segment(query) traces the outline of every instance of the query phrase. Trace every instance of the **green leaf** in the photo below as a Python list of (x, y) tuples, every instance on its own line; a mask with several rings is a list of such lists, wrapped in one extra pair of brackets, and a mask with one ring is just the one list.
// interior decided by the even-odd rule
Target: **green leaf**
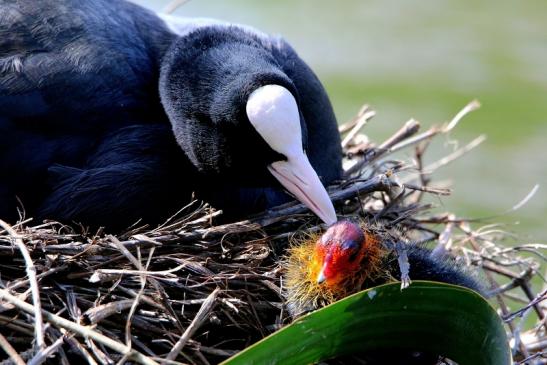
[(308, 364), (343, 355), (371, 350), (394, 349), (431, 352), (445, 356), (461, 365), (469, 364), (508, 365), (512, 363), (510, 351), (502, 321), (491, 306), (478, 294), (468, 289), (448, 284), (415, 280), (407, 289), (400, 291), (400, 283), (387, 284), (360, 292), (303, 317), (225, 361), (223, 365), (278, 364)]

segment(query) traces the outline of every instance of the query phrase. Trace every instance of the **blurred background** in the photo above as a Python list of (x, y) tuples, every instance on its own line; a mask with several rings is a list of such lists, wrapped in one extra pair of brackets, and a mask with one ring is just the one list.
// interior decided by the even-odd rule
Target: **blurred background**
[[(450, 139), (458, 140), (462, 146), (483, 133), (488, 138), (480, 147), (437, 172), (435, 182), (451, 180), (454, 191), (451, 197), (435, 200), (439, 212), (450, 211), (464, 217), (480, 217), (501, 214), (523, 199), (536, 183), (541, 187), (532, 200), (517, 211), (490, 221), (506, 223), (505, 229), (519, 234), (519, 241), (545, 241), (547, 237), (545, 226), (547, 215), (547, 20), (547, 2), (541, 0), (522, 2), (431, 0), (417, 2), (399, 1), (337, 1), (315, 0), (292, 1), (194, 0), (176, 9), (175, 16), (210, 17), (250, 25), (268, 33), (280, 34), (290, 42), (304, 60), (315, 70), (328, 92), (340, 123), (350, 119), (365, 102), (377, 110), (377, 115), (363, 130), (374, 141), (381, 142), (411, 117), (421, 121), (423, 131), (430, 126), (449, 120), (472, 99), (478, 99), (483, 106), (466, 117), (452, 133)], [(426, 162), (432, 162), (453, 151), (454, 145), (441, 138), (426, 157)], [(137, 0), (140, 4), (161, 12), (170, 1)]]

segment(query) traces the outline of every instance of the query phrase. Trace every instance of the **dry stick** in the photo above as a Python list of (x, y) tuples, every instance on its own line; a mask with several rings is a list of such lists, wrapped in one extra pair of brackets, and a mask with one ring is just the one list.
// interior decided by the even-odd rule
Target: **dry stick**
[[(444, 230), (440, 234), (438, 239), (438, 243), (431, 253), (431, 257), (440, 258), (446, 254), (450, 250), (452, 243), (452, 232), (455, 224), (452, 222), (448, 222), (446, 225)], [(448, 217), (449, 221), (456, 217), (451, 213)]]
[(59, 347), (64, 343), (64, 336), (61, 336), (51, 345), (44, 349), (39, 351), (27, 364), (28, 365), (39, 365), (46, 361), (49, 356), (56, 352)]
[(4, 328), (8, 328), (15, 331), (28, 336), (32, 337), (34, 334), (33, 330), (34, 326), (21, 320), (2, 315), (0, 318), (0, 324), (4, 330)]
[[(545, 322), (546, 316), (540, 305), (539, 306), (537, 301), (536, 303), (536, 298), (533, 293), (528, 282), (523, 281), (522, 283), (521, 281), (521, 288), (524, 292), (533, 305), (533, 307), (536, 312), (538, 316), (543, 322), (545, 328), (547, 331), (547, 322)], [(545, 293), (543, 293), (544, 297)]]
[(197, 349), (193, 351), (195, 351), (195, 355), (201, 360), (204, 365), (211, 365), (210, 363), (201, 352), (200, 349)]
[[(198, 201), (194, 199), (189, 203), (181, 208), (164, 222), (156, 228), (152, 230), (151, 231), (151, 232), (155, 232), (160, 231), (163, 229), (169, 229), (166, 227), (170, 227), (170, 225), (175, 224), (180, 224), (181, 222), (182, 221), (177, 221), (175, 222), (176, 217), (182, 212), (188, 209), (197, 203), (198, 203)], [(197, 212), (200, 212), (203, 207), (203, 204), (202, 206), (193, 211), (190, 215), (191, 216)], [(183, 221), (188, 218), (185, 218), (181, 220)]]
[[(171, 304), (168, 296), (165, 290), (159, 282), (154, 278), (149, 277), (148, 280), (157, 291), (161, 299), (163, 306), (160, 306), (162, 310), (166, 311), (168, 313), (172, 316), (179, 331), (183, 332), (183, 327), (182, 322), (178, 315), (173, 308)], [(144, 293), (141, 297), (144, 301), (145, 296)], [(160, 305), (157, 302), (156, 305)]]
[(359, 121), (362, 116), (368, 111), (369, 111), (369, 106), (368, 104), (364, 104), (360, 109), (356, 116), (354, 116), (351, 120), (346, 122), (338, 126), (339, 135), (350, 131)]
[[(29, 218), (22, 221), (21, 221), (10, 227), (13, 229), (17, 228), (18, 227), (22, 226), (27, 223), (31, 221), (32, 221), (33, 218)], [(0, 230), (0, 235), (3, 234), (7, 232), (9, 233), (9, 231), (5, 230)]]
[(136, 344), (138, 346), (147, 354), (152, 358), (154, 358), (158, 356), (147, 346), (141, 341), (140, 342), (139, 338), (134, 335), (132, 335), (132, 342)]
[[(486, 216), (477, 218), (461, 218), (452, 220), (453, 222), (458, 223), (468, 223), (489, 220), (513, 213), (519, 209), (527, 203), (536, 194), (539, 189), (539, 184), (536, 184), (526, 196), (518, 203), (509, 209), (499, 214), (494, 215), (490, 216)], [(442, 216), (440, 217), (431, 217), (424, 219), (419, 219), (420, 222), (425, 223), (447, 223), (448, 221), (446, 216)], [(464, 232), (468, 234), (468, 231), (464, 231)]]
[(445, 128), (445, 129), (444, 133), (448, 132), (454, 128), (460, 121), (460, 120), (470, 112), (479, 109), (481, 105), (479, 101), (475, 99), (470, 102), (463, 108), (462, 108)]
[[(475, 139), (465, 146), (456, 150), (450, 154), (435, 162), (425, 167), (421, 168), (420, 175), (422, 179), (425, 174), (430, 174), (439, 168), (444, 166), (452, 162), (466, 154), (472, 150), (477, 147), (486, 140), (486, 135), (481, 135)], [(414, 179), (414, 176), (411, 176), (401, 180), (405, 183)]]
[(520, 364), (526, 365), (527, 364), (531, 364), (531, 362), (529, 361), (536, 359), (540, 357), (544, 358), (547, 354), (547, 350), (543, 350), (527, 357), (515, 364), (521, 365)]
[[(189, 363), (185, 363), (177, 361), (169, 360), (168, 360), (164, 358), (156, 357), (153, 359), (156, 359), (161, 362), (162, 365), (189, 365)], [(196, 363), (192, 361), (191, 364), (193, 365), (197, 364)], [(189, 359), (187, 358), (186, 358), (187, 360)]]
[(180, 265), (174, 268), (166, 270), (158, 271), (144, 271), (138, 270), (116, 269), (97, 269), (88, 280), (93, 283), (102, 281), (105, 276), (118, 275), (143, 275), (159, 277), (169, 277), (173, 278), (177, 277), (173, 273), (183, 269), (188, 265)]
[(104, 365), (112, 365), (113, 361), (110, 357), (109, 357), (100, 349), (98, 347), (91, 339), (87, 338), (86, 339), (86, 343), (88, 347), (99, 362)]
[[(529, 300), (531, 305), (537, 314), (540, 319), (543, 320), (543, 325), (547, 330), (547, 323), (544, 321), (546, 317), (541, 307), (538, 302), (535, 302), (536, 298), (533, 293), (528, 282), (532, 276), (533, 270), (534, 269), (530, 268), (521, 274), (517, 274), (505, 268), (493, 263), (484, 262), (483, 266), (489, 270), (501, 275), (504, 275), (514, 280), (515, 286), (520, 286), (523, 291)], [(504, 318), (510, 315), (508, 309), (507, 312), (503, 312)], [(498, 295), (497, 298), (501, 298)]]
[[(84, 346), (73, 337), (69, 336), (67, 336), (67, 343), (74, 349), (80, 352), (83, 357), (85, 358), (89, 365), (98, 365), (98, 364)], [(64, 335), (67, 332), (62, 329), (61, 331)]]
[(504, 318), (505, 321), (509, 321), (512, 320), (518, 316), (521, 316), (523, 312), (527, 310), (533, 306), (545, 300), (547, 300), (547, 290), (541, 293), (537, 296), (530, 302), (524, 307), (510, 314), (508, 317)]
[[(160, 304), (155, 301), (150, 297), (146, 295), (142, 294), (141, 299), (142, 301), (150, 306), (154, 307), (161, 310), (165, 310), (165, 308)], [(136, 297), (138, 293), (132, 289), (126, 288), (122, 286), (118, 286), (118, 289), (125, 293), (134, 297)]]
[[(425, 175), (424, 168), (424, 164), (423, 157), (426, 151), (430, 144), (431, 140), (427, 140), (415, 146), (415, 157), (417, 172), (421, 185), (425, 187), (428, 186), (431, 180), (430, 177)], [(415, 203), (419, 203), (422, 199), (424, 195), (423, 191), (416, 194)]]
[(11, 345), (4, 336), (0, 333), (0, 346), (10, 358), (13, 362), (16, 365), (25, 365), (26, 363), (13, 347)]
[(474, 99), (473, 101), (469, 103), (461, 110), (457, 114), (447, 125), (439, 127), (438, 126), (434, 126), (427, 131), (421, 134), (414, 137), (401, 142), (391, 148), (389, 152), (395, 152), (402, 149), (406, 147), (431, 138), (440, 133), (445, 134), (450, 132), (460, 122), (462, 118), (470, 112), (475, 110), (480, 107), (480, 103)]
[(356, 124), (349, 132), (344, 138), (341, 143), (342, 147), (342, 148), (346, 147), (357, 134), (368, 122), (371, 118), (375, 116), (376, 112), (372, 110), (365, 112), (362, 116), (358, 118), (358, 120)]
[[(155, 249), (153, 246), (150, 251), (148, 259), (144, 268), (141, 263), (140, 249), (138, 247), (138, 259), (134, 257), (134, 256), (115, 236), (109, 235), (108, 237), (122, 253), (138, 270), (143, 271), (147, 270), (151, 261)], [(131, 349), (131, 319), (133, 316), (140, 301), (140, 299), (143, 294), (146, 285), (147, 279), (146, 274), (141, 274), (139, 275), (141, 283), (141, 286), (139, 291), (132, 302), (130, 307), (130, 311), (127, 318), (125, 329), (126, 345)], [(123, 363), (123, 359), (118, 363)], [(128, 355), (126, 354), (124, 358)]]
[(44, 336), (44, 327), (41, 312), (41, 305), (37, 279), (36, 276), (36, 268), (28, 251), (20, 235), (11, 228), (11, 226), (2, 220), (0, 220), (0, 226), (7, 231), (12, 241), (19, 249), (24, 259), (26, 266), (26, 270), (32, 295), (33, 302), (35, 311), (34, 315), (35, 321), (35, 333), (36, 345), (38, 349), (42, 349), (45, 347)]
[(457, 150), (441, 159), (425, 167), (424, 170), (426, 173), (430, 173), (441, 167), (446, 165), (455, 160), (459, 158), (478, 146), (486, 140), (486, 135), (481, 135), (475, 139), (465, 146)]
[(360, 171), (363, 166), (375, 160), (389, 152), (393, 152), (392, 151), (393, 146), (415, 134), (420, 128), (420, 123), (414, 119), (410, 119), (397, 131), (377, 148), (370, 152), (370, 155), (365, 155), (362, 160), (351, 167), (346, 171), (344, 173), (345, 177), (350, 176), (358, 171)]
[(128, 309), (132, 306), (135, 299), (126, 299), (99, 305), (91, 308), (86, 311), (82, 316), (87, 320), (86, 324), (94, 324), (98, 323), (112, 315), (119, 314), (119, 313)]
[(181, 6), (185, 4), (191, 0), (173, 0), (164, 8), (163, 12), (167, 14), (171, 14), (177, 9)]
[[(475, 238), (474, 232), (472, 232), (468, 225), (460, 224), (457, 226), (469, 237), (469, 241), (471, 245), (476, 252), (480, 252), (480, 247), (478, 243)], [(502, 295), (496, 295), (496, 300), (499, 306), (501, 311), (504, 316), (510, 313), (509, 309), (506, 304), (504, 300)], [(492, 288), (497, 288), (499, 285), (492, 274), (489, 270), (483, 270)], [(527, 357), (529, 354), (524, 344), (520, 341), (518, 341), (519, 346), (520, 350), (524, 357)], [(514, 337), (515, 332), (515, 328), (513, 322), (506, 322), (510, 330)], [(483, 263), (483, 267), (484, 265), (487, 263)]]
[[(140, 302), (142, 296), (143, 296), (147, 281), (146, 275), (140, 275), (141, 285), (140, 289), (135, 298), (133, 304), (127, 317), (126, 325), (125, 329), (126, 339), (126, 343), (129, 347), (132, 345), (131, 338), (131, 319), (136, 311), (137, 307)], [(149, 256), (146, 263), (144, 268), (140, 262), (140, 248), (138, 251), (139, 260), (138, 261), (139, 265), (138, 268), (147, 270), (150, 264), (155, 249), (153, 248), (149, 251)]]
[[(56, 315), (48, 311), (42, 310), (43, 318), (55, 326), (63, 328), (75, 333), (83, 337), (92, 339), (121, 354), (129, 353), (132, 360), (144, 365), (159, 365), (157, 362), (152, 360), (138, 351), (129, 348), (123, 344), (95, 331), (88, 327), (82, 326), (76, 323)], [(0, 299), (8, 301), (24, 311), (31, 314), (35, 312), (34, 306), (19, 299), (4, 289), (0, 289)]]
[[(520, 287), (523, 281), (529, 280), (533, 275), (534, 270), (532, 268), (528, 268), (517, 275), (511, 275), (512, 279), (509, 283), (499, 286), (494, 290), (489, 293), (489, 296), (502, 294), (517, 287)], [(487, 269), (500, 274), (503, 275), (501, 269), (498, 265), (486, 262), (482, 264)], [(510, 272), (508, 269), (506, 273)]]
[(414, 119), (410, 119), (393, 135), (386, 140), (381, 144), (379, 145), (378, 149), (381, 151), (387, 151), (396, 144), (400, 141), (409, 137), (416, 133), (420, 129), (420, 122)]
[[(48, 271), (43, 272), (37, 275), (36, 277), (37, 279), (41, 279), (45, 277), (64, 270), (68, 269), (69, 265), (62, 265), (55, 268), (48, 269)], [(16, 281), (15, 283), (11, 282), (7, 285), (7, 289), (11, 290), (12, 291), (21, 287), (25, 286), (29, 283), (29, 279), (24, 280)]]
[[(297, 214), (305, 212), (309, 209), (302, 204), (287, 203), (264, 213), (256, 216), (253, 219), (211, 227), (206, 229), (201, 228), (188, 231), (181, 229), (174, 234), (164, 235), (160, 236), (145, 240), (139, 239), (134, 239), (120, 242), (126, 248), (143, 245), (154, 245), (168, 243), (173, 243), (180, 244), (202, 240), (206, 238), (212, 239), (222, 237), (228, 234), (237, 234), (250, 232), (259, 230), (264, 227), (283, 219), (288, 215)], [(342, 191), (338, 191), (331, 194), (331, 199), (337, 199), (337, 195), (346, 197), (355, 193), (354, 189), (349, 188)], [(126, 273), (139, 274), (138, 271), (111, 270), (105, 269), (100, 273), (109, 274), (122, 274)], [(361, 190), (365, 192), (371, 188), (370, 185), (378, 184), (376, 180), (372, 179), (370, 183), (366, 182), (360, 183), (366, 186)], [(109, 248), (109, 246), (97, 247), (96, 255)], [(152, 275), (155, 273), (146, 272), (146, 275)], [(168, 270), (159, 273), (173, 272)], [(99, 280), (99, 276), (95, 276), (94, 279)], [(387, 188), (383, 187), (379, 190), (384, 190)], [(386, 184), (378, 183), (382, 186)], [(181, 268), (179, 267), (175, 271)]]
[(413, 184), (405, 183), (401, 186), (403, 186), (408, 189), (421, 192), (433, 193), (431, 194), (446, 196), (451, 195), (452, 191), (451, 189), (445, 188), (440, 188), (424, 186), (418, 186)]
[(201, 326), (208, 315), (216, 303), (216, 299), (221, 288), (216, 288), (207, 298), (200, 308), (196, 315), (186, 330), (172, 349), (165, 359), (170, 360), (175, 360), (178, 355), (182, 350), (188, 341), (197, 329)]
[(137, 269), (138, 270), (143, 271), (141, 263), (137, 260), (131, 252), (115, 237), (111, 235), (108, 235), (107, 238), (111, 241), (112, 241), (114, 245)]

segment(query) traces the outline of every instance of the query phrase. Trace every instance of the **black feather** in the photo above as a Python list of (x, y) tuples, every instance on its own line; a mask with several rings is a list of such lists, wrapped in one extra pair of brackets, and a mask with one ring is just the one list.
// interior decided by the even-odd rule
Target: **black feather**
[(271, 83), (282, 85), (293, 93), (299, 104), (304, 144), (312, 165), (326, 184), (341, 176), (341, 152), (336, 123), (328, 97), (314, 74), (283, 40), (253, 33), (238, 27), (207, 26), (181, 37), (171, 32), (163, 21), (152, 12), (126, 1), (106, 1), (46, 0), (42, 1), (7, 1), (0, 3), (0, 169), (5, 173), (0, 180), (0, 217), (14, 221), (17, 217), (17, 196), (21, 200), (28, 215), (114, 227), (128, 225), (141, 218), (151, 222), (158, 222), (186, 203), (193, 192), (220, 208), (232, 219), (276, 205), (291, 199), (266, 169), (267, 163), (286, 158), (269, 148), (249, 123), (244, 112), (246, 99), (256, 87)]

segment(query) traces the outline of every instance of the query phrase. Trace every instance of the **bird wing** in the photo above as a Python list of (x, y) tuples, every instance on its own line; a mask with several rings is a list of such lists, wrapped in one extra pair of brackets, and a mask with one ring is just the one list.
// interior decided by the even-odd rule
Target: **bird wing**
[[(144, 39), (149, 33), (159, 38), (168, 33), (159, 20), (148, 11), (133, 4), (98, 0), (86, 2), (63, 0), (43, 0), (39, 1), (0, 2), (0, 110), (6, 115), (16, 118), (40, 115), (51, 116), (50, 112), (57, 112), (63, 116), (72, 113), (76, 115), (141, 103), (144, 99), (143, 91), (152, 78), (153, 70), (153, 40)], [(144, 35), (142, 30), (146, 27), (155, 29)]]

